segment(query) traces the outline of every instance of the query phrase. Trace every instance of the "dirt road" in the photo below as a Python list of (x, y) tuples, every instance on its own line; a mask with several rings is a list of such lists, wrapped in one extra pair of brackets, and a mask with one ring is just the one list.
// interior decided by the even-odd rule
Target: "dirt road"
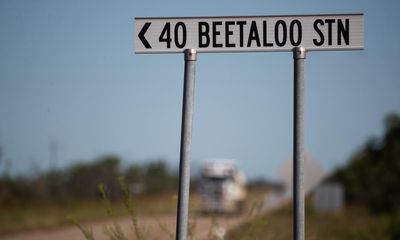
[[(194, 239), (209, 239), (212, 234), (221, 234), (228, 229), (234, 227), (246, 219), (245, 216), (218, 217), (214, 218), (207, 216), (193, 215), (189, 224), (189, 228), (193, 230)], [(144, 232), (146, 239), (155, 240), (174, 239), (175, 229), (175, 223), (176, 219), (174, 214), (170, 214), (166, 215), (159, 215), (152, 217), (146, 216), (138, 218), (139, 229)], [(65, 227), (47, 230), (43, 230), (27, 233), (5, 236), (0, 236), (0, 239), (5, 240), (78, 240), (85, 239), (83, 235), (77, 227), (72, 226)], [(104, 232), (105, 226), (110, 226), (114, 223), (111, 219), (84, 224), (91, 228), (96, 240), (107, 240), (109, 239)], [(120, 226), (123, 232), (127, 235), (129, 239), (136, 239), (132, 230), (132, 221), (128, 218), (119, 218), (115, 221)]]

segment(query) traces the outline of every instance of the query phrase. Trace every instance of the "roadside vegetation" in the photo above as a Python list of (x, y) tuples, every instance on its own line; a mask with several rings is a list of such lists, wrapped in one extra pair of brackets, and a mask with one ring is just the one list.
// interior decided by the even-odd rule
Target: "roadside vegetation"
[(396, 114), (390, 114), (384, 119), (385, 133), (380, 137), (375, 137), (370, 139), (352, 156), (347, 165), (340, 168), (327, 180), (341, 182), (345, 187), (346, 201), (351, 205), (361, 204), (366, 206), (369, 213), (375, 216), (384, 218), (388, 221), (387, 232), (392, 239), (400, 239), (400, 116)]
[[(336, 170), (326, 181), (332, 181), (342, 183), (345, 189), (346, 207), (340, 212), (323, 214), (314, 212), (310, 206), (310, 198), (306, 210), (306, 239), (377, 239), (400, 239), (400, 130), (400, 116), (396, 114), (389, 114), (384, 121), (385, 131), (382, 136), (369, 139), (350, 159), (347, 164)], [(229, 233), (228, 239), (273, 239), (277, 240), (292, 239), (292, 212), (289, 206), (277, 211), (259, 216), (235, 229)]]
[(79, 220), (83, 222), (98, 219), (107, 218), (108, 216), (104, 209), (104, 204), (101, 199), (102, 193), (97, 189), (100, 183), (107, 187), (107, 196), (116, 216), (128, 215), (123, 203), (123, 196), (118, 179), (121, 175), (126, 180), (126, 188), (133, 193), (138, 204), (140, 204), (139, 214), (169, 213), (175, 210), (176, 200), (175, 194), (178, 182), (175, 172), (171, 171), (163, 160), (152, 161), (145, 164), (136, 164), (126, 167), (122, 171), (120, 158), (114, 156), (105, 156), (92, 162), (75, 164), (64, 170), (51, 171), (42, 173), (35, 176), (27, 177), (12, 176), (3, 172), (0, 177), (0, 234), (5, 234), (70, 224), (66, 216), (73, 215), (79, 216)]
[[(385, 219), (378, 218), (369, 214), (364, 207), (357, 206), (347, 208), (346, 212), (330, 213), (326, 213), (322, 214), (314, 212), (308, 207), (306, 211), (306, 239), (311, 240), (356, 240), (358, 239), (363, 240), (390, 239), (385, 231), (386, 225)], [(291, 207), (287, 206), (274, 212), (260, 215), (229, 232), (226, 239), (233, 240), (289, 240), (293, 239), (292, 234), (292, 212)]]
[[(50, 203), (42, 204), (38, 203), (32, 204), (8, 206), (0, 205), (0, 236), (3, 234), (8, 234), (55, 227), (71, 224), (70, 217), (73, 217), (81, 223), (85, 223), (89, 221), (106, 219), (109, 217), (106, 211), (105, 204), (99, 197), (97, 200), (77, 200), (62, 204)], [(138, 212), (139, 216), (144, 215), (149, 216), (154, 215), (174, 213), (176, 208), (176, 198), (174, 193), (162, 193), (149, 196), (145, 195), (135, 196), (135, 201), (139, 207)], [(115, 217), (127, 216), (128, 214), (121, 200), (115, 200), (110, 203), (114, 213)]]
[[(10, 234), (57, 227), (71, 224), (71, 221), (84, 226), (89, 222), (107, 220), (111, 217), (109, 209), (112, 209), (112, 218), (129, 217), (130, 213), (126, 206), (128, 191), (136, 209), (136, 215), (140, 220), (140, 216), (157, 216), (176, 213), (178, 174), (169, 168), (165, 161), (161, 160), (150, 161), (144, 164), (137, 164), (121, 167), (121, 160), (115, 156), (105, 156), (90, 162), (80, 162), (62, 170), (44, 172), (30, 177), (12, 176), (3, 172), (0, 176), (0, 236)], [(257, 199), (262, 199), (271, 186), (260, 178), (252, 183), (252, 189), (249, 193), (248, 201), (253, 202)], [(197, 210), (199, 199), (196, 194), (197, 179), (193, 179), (191, 186), (191, 196), (190, 205), (192, 212)], [(190, 227), (195, 228), (195, 221), (191, 221)], [(121, 177), (125, 180), (122, 188), (120, 181)], [(105, 205), (105, 195), (107, 200)], [(0, 170), (2, 166), (0, 161)]]
[(96, 200), (100, 195), (96, 186), (100, 183), (107, 185), (110, 191), (110, 198), (113, 200), (122, 198), (119, 190), (118, 181), (118, 176), (124, 176), (129, 184), (132, 191), (137, 194), (151, 195), (174, 190), (177, 185), (177, 175), (169, 169), (165, 161), (160, 160), (150, 161), (145, 164), (135, 164), (122, 168), (120, 159), (116, 156), (111, 155), (102, 157), (91, 162), (79, 162), (63, 170), (53, 170), (45, 172), (32, 176), (11, 176), (5, 173), (0, 176), (0, 205), (20, 205), (36, 203), (64, 203), (73, 200)]

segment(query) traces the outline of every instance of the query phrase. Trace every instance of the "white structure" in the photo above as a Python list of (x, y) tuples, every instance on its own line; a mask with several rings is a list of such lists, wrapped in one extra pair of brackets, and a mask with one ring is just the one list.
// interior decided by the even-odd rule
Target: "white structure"
[(332, 183), (334, 182), (330, 183), (326, 183), (322, 184), (315, 189), (314, 192), (314, 200), (313, 204), (315, 211), (319, 212), (338, 211), (342, 210), (343, 209), (344, 201), (344, 189), (342, 185), (338, 183)]

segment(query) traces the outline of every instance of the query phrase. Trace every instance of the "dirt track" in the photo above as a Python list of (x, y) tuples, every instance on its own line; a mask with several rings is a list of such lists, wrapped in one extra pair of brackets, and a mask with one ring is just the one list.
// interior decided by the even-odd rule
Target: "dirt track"
[[(174, 214), (167, 215), (160, 215), (152, 217), (139, 217), (138, 221), (140, 229), (145, 232), (146, 239), (156, 240), (173, 239), (175, 238), (170, 236), (175, 233), (175, 224), (176, 218)], [(214, 219), (209, 216), (197, 216), (196, 214), (189, 225), (194, 225), (194, 239), (208, 239), (212, 232), (220, 232), (237, 225), (245, 219), (245, 216), (225, 217), (219, 217)], [(47, 230), (43, 230), (32, 232), (0, 237), (3, 240), (81, 240), (85, 239), (83, 235), (77, 227), (72, 226), (65, 227)], [(109, 239), (104, 233), (104, 226), (110, 226), (113, 222), (110, 220), (106, 220), (84, 224), (87, 226), (91, 227), (93, 231), (96, 240), (105, 240)], [(129, 239), (136, 239), (132, 230), (132, 221), (128, 218), (120, 218), (115, 221), (120, 225), (123, 232), (127, 235)]]

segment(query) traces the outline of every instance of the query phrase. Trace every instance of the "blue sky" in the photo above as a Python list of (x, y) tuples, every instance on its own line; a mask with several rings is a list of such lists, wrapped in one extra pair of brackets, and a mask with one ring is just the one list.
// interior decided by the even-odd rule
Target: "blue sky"
[[(58, 166), (63, 167), (79, 160), (90, 160), (100, 155), (110, 153), (119, 154), (127, 163), (163, 157), (174, 166), (178, 165), (183, 75), (183, 58), (182, 54), (134, 55), (134, 17), (181, 16), (212, 16), (359, 13), (365, 13), (365, 50), (344, 52), (312, 52), (307, 55), (305, 70), (306, 85), (305, 128), (307, 150), (327, 171), (344, 163), (368, 137), (382, 134), (382, 118), (389, 112), (400, 112), (400, 31), (398, 26), (400, 5), (397, 1), (178, 1), (56, 1), (52, 0), (22, 1), (2, 0), (0, 5), (0, 145), (3, 150), (3, 158), (12, 160), (11, 171), (27, 173), (49, 167), (49, 145), (53, 140), (58, 146)], [(193, 143), (193, 161), (198, 163), (207, 158), (221, 157), (237, 159), (239, 165), (248, 175), (275, 178), (277, 168), (292, 155), (292, 105), (293, 78), (291, 53), (227, 53), (223, 54), (200, 54), (197, 62)]]

